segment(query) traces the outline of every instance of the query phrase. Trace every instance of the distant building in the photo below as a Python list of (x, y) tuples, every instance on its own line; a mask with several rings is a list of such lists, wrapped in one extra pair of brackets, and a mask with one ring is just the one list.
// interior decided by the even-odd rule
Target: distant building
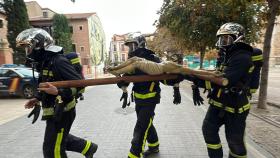
[(115, 33), (111, 39), (109, 51), (109, 58), (113, 64), (118, 64), (118, 63), (126, 61), (128, 57), (128, 47), (124, 45), (124, 42), (127, 37), (128, 34), (118, 35), (116, 34)]
[[(9, 45), (7, 39), (7, 26), (6, 15), (3, 8), (0, 7), (0, 65), (5, 64), (12, 64), (13, 62), (12, 51), (9, 47)], [(0, 3), (3, 3), (3, 0), (0, 0)]]
[(278, 16), (276, 20), (272, 37), (271, 53), (270, 58), (270, 65), (274, 66), (276, 65), (280, 66), (280, 47), (279, 43), (280, 39), (280, 16)]
[[(99, 73), (103, 73), (104, 62), (106, 55), (106, 45), (105, 34), (101, 23), (96, 13), (78, 13), (74, 14), (63, 14), (68, 18), (70, 30), (72, 34), (72, 45), (73, 51), (79, 53), (84, 70), (85, 75), (88, 77), (97, 77)], [(35, 0), (30, 2), (25, 2), (27, 7), (30, 24), (34, 27), (42, 28), (49, 32), (52, 36), (53, 30), (53, 24), (52, 19), (54, 14), (57, 14), (48, 8), (42, 8)]]

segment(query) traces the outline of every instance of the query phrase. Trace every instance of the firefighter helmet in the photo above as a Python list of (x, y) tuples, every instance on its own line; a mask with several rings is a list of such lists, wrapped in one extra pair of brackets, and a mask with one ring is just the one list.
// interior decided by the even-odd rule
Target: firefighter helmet
[(216, 36), (219, 38), (216, 45), (219, 47), (223, 46), (227, 46), (239, 41), (243, 39), (245, 35), (245, 30), (243, 26), (237, 23), (235, 23), (229, 22), (231, 23), (226, 23), (221, 26), (217, 32)]
[(16, 41), (16, 46), (19, 47), (23, 47), (27, 49), (27, 54), (29, 54), (31, 53), (33, 49), (37, 49), (44, 48), (53, 44), (54, 43), (53, 39), (49, 34), (49, 33), (42, 29), (38, 28), (31, 28), (23, 31), (17, 36)]

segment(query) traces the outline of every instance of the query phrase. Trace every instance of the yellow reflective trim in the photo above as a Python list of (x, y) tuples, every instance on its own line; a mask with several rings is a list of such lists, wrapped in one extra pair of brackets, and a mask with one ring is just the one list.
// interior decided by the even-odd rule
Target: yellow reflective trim
[(252, 73), (255, 67), (253, 66), (251, 66), (248, 71), (250, 73)]
[(67, 111), (68, 111), (75, 107), (76, 103), (75, 97), (72, 101), (67, 104), (64, 110)]
[(205, 81), (205, 86), (207, 90), (210, 90), (211, 88), (211, 82), (209, 81)]
[(150, 147), (154, 147), (159, 146), (159, 142), (158, 141), (155, 143), (149, 143), (148, 146)]
[(217, 97), (220, 98), (222, 90), (221, 88), (220, 88), (217, 94)]
[[(250, 109), (251, 108), (251, 104), (250, 103), (246, 103), (248, 104), (244, 105), (238, 109), (238, 113), (242, 113)], [(209, 104), (214, 105), (214, 106), (222, 108), (223, 107), (222, 103), (216, 101), (212, 99), (210, 99), (209, 102)], [(227, 106), (225, 107), (225, 111), (232, 113), (235, 113), (235, 109), (231, 107)]]
[(52, 107), (50, 108), (43, 108), (43, 116), (49, 116), (54, 114), (54, 108)]
[(229, 154), (234, 157), (237, 158), (247, 158), (247, 155), (240, 156), (240, 155), (235, 154), (231, 151), (229, 151)]
[(231, 113), (235, 113), (235, 109), (227, 106), (225, 108), (226, 111)]
[(55, 147), (54, 151), (55, 155), (55, 158), (61, 158), (61, 154), (60, 156), (61, 151), (59, 150), (61, 150), (60, 146), (61, 148), (61, 143), (63, 138), (64, 128), (63, 129), (62, 127), (61, 132), (60, 131), (57, 135)]
[(222, 146), (220, 143), (218, 144), (207, 144), (207, 148), (213, 149), (216, 150), (221, 148)]
[(152, 82), (150, 86), (149, 91), (152, 92), (154, 88), (155, 84), (155, 82)]
[(156, 96), (156, 92), (149, 93), (145, 94), (142, 94), (134, 92), (134, 96), (139, 99), (146, 99), (151, 98)]
[(77, 88), (70, 88), (72, 93), (72, 95), (76, 95), (77, 91)]
[(53, 72), (48, 70), (43, 70), (43, 75), (45, 76), (50, 75), (48, 76), (53, 76)]
[(76, 64), (79, 63), (79, 58), (75, 58), (70, 60), (72, 64)]
[(128, 155), (129, 158), (141, 158), (137, 156), (136, 156), (130, 152)]
[(81, 88), (83, 89), (79, 90), (79, 93), (84, 93), (85, 92), (85, 88)]
[[(148, 133), (149, 130), (152, 124), (153, 119), (151, 118), (150, 117), (150, 121), (146, 130), (145, 133), (142, 146), (142, 151), (144, 151), (147, 137)], [(142, 153), (142, 152), (141, 151), (141, 153)]]
[(224, 106), (222, 104), (212, 99), (210, 99), (209, 102), (209, 104), (211, 104), (218, 107), (222, 108)]
[(56, 98), (56, 101), (59, 103), (63, 103), (63, 101), (60, 95), (59, 94)]
[(250, 89), (250, 93), (256, 93), (257, 89)]
[(90, 141), (86, 141), (86, 143), (85, 147), (81, 153), (82, 153), (84, 156), (89, 149), (91, 144), (91, 142)]
[(253, 56), (251, 57), (252, 61), (264, 60), (263, 59), (263, 55), (255, 55), (257, 56)]

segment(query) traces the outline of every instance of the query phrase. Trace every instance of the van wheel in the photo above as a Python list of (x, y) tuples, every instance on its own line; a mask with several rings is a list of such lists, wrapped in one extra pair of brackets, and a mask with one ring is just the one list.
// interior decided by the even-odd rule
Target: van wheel
[(25, 86), (24, 86), (23, 90), (23, 94), (24, 98), (29, 99), (33, 97), (34, 95), (34, 88), (32, 86), (28, 85), (27, 85)]

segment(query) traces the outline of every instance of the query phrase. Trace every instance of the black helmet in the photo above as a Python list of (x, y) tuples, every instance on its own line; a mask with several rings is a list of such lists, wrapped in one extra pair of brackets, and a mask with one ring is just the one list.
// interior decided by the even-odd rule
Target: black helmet
[(144, 36), (139, 32), (134, 32), (136, 33), (130, 33), (128, 34), (124, 44), (129, 47), (130, 51), (131, 52), (137, 49), (138, 48), (145, 48), (146, 46), (146, 40)]
[(231, 23), (226, 23), (221, 26), (217, 32), (216, 36), (219, 38), (216, 44), (216, 46), (221, 47), (228, 46), (234, 43), (242, 40), (245, 36), (245, 30), (243, 26), (237, 23), (235, 23), (229, 22)]

